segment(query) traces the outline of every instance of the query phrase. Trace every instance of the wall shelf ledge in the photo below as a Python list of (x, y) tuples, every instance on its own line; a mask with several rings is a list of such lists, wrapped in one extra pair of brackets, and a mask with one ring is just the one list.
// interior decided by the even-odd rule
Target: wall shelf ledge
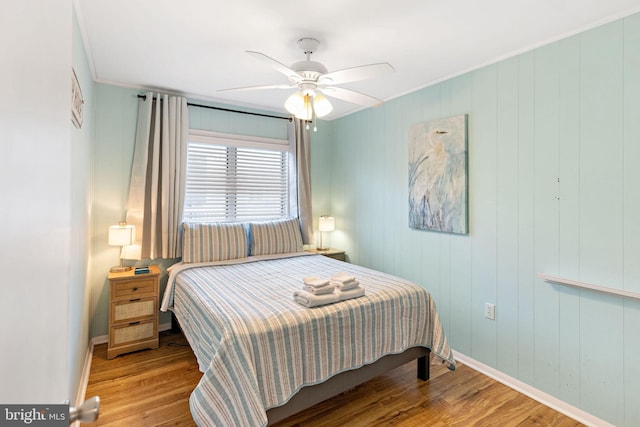
[(640, 300), (640, 292), (636, 292), (623, 289), (616, 288), (592, 284), (588, 283), (565, 278), (550, 275), (542, 273), (538, 273), (537, 276), (550, 283), (555, 283), (585, 289), (587, 289), (603, 293), (625, 297)]

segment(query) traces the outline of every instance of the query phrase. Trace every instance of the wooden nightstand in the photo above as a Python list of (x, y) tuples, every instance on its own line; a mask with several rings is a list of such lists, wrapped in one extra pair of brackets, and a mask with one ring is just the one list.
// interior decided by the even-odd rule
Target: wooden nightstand
[(111, 359), (121, 354), (143, 349), (159, 347), (158, 326), (159, 313), (158, 308), (160, 271), (158, 265), (150, 265), (148, 273), (135, 275), (133, 269), (129, 271), (120, 273), (109, 273), (110, 289), (109, 330), (108, 338), (107, 359)]
[(319, 254), (338, 260), (342, 261), (346, 261), (346, 255), (344, 250), (340, 250), (330, 248), (325, 250), (311, 249), (306, 249), (307, 252), (315, 253)]

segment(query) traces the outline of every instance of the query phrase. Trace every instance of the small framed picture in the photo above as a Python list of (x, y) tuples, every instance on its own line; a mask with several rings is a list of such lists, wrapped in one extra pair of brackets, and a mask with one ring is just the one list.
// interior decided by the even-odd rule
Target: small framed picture
[(83, 120), (83, 106), (84, 102), (81, 90), (77, 76), (74, 70), (72, 68), (72, 92), (71, 115), (72, 121), (76, 128), (81, 128)]

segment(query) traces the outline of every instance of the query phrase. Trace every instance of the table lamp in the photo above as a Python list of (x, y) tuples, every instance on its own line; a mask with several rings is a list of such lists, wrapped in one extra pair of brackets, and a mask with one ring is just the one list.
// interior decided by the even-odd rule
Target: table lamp
[(124, 246), (135, 244), (135, 226), (126, 224), (126, 222), (121, 222), (117, 225), (113, 225), (109, 227), (108, 245), (121, 246), (120, 259), (120, 265), (111, 268), (109, 272), (124, 272), (129, 270), (133, 267), (123, 265), (123, 250)]
[(331, 217), (327, 215), (322, 215), (319, 220), (320, 241), (320, 245), (316, 250), (323, 251), (330, 249), (328, 248), (324, 248), (322, 244), (322, 238), (323, 232), (334, 231), (335, 229), (335, 221), (334, 217)]

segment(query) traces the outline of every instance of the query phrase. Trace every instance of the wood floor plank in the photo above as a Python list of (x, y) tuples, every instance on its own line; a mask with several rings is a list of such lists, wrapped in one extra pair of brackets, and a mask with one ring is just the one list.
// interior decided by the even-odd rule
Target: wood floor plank
[[(453, 372), (441, 366), (431, 366), (431, 380), (424, 382), (415, 377), (415, 361), (389, 372), (274, 425), (278, 427), (299, 426), (341, 427), (347, 425), (351, 427), (394, 426), (411, 427), (502, 426), (525, 427), (540, 426), (573, 427), (581, 424), (477, 372), (462, 364)], [(189, 396), (202, 376), (193, 353), (181, 333), (162, 333), (159, 348), (122, 355), (110, 360), (106, 360), (106, 344), (95, 346), (89, 381), (86, 394), (87, 398), (97, 395), (101, 398), (100, 414), (95, 426), (174, 427), (191, 427), (195, 425), (189, 410)]]

